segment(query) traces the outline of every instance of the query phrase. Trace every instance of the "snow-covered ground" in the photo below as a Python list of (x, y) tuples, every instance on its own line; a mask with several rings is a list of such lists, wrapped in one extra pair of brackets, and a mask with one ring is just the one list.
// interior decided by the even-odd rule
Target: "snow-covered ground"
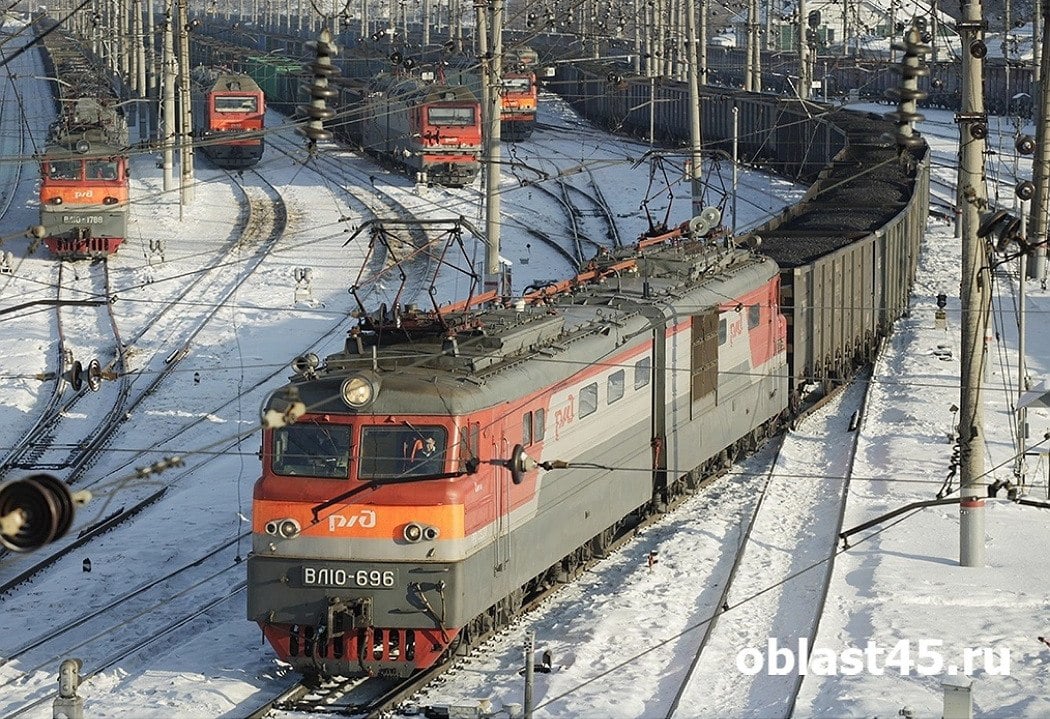
[[(229, 542), (203, 593), (216, 603), (181, 629), (91, 677), (79, 690), (94, 717), (238, 717), (242, 701), (271, 695), (288, 678), (245, 615), (241, 583), (252, 485), (259, 473), (255, 428), (260, 401), (286, 374), (263, 381), (308, 346), (320, 355), (340, 345), (364, 248), (360, 241), (343, 247), (368, 201), (348, 197), (344, 178), (270, 151), (258, 170), (281, 190), (291, 214), (290, 233), (209, 326), (169, 385), (145, 403), (85, 480), (100, 487), (97, 499), (78, 514), (74, 532), (140, 488), (133, 469), (174, 453), (186, 457), (186, 467), (147, 480), (170, 489), (158, 505), (0, 599), (0, 717), (54, 689), (58, 660), (45, 652), (4, 659), (77, 616)], [(1041, 716), (1050, 713), (1045, 637), (1049, 601), (1043, 546), (1050, 538), (1041, 510), (997, 501), (987, 508), (988, 567), (964, 570), (957, 566), (958, 509), (926, 509), (859, 535), (872, 537), (839, 555), (816, 646), (837, 657), (872, 642), (882, 667), (890, 651), (898, 652), (890, 671), (806, 676), (795, 712), (799, 716), (891, 716), (907, 704), (921, 716), (940, 716), (942, 671), (926, 675), (934, 649), (947, 662), (960, 662), (965, 647), (1010, 653), (1008, 675), (974, 670), (974, 702), (981, 716)], [(712, 611), (708, 582), (731, 556), (766, 478), (771, 451), (750, 459), (489, 645), (485, 658), (470, 661), (419, 701), (434, 704), (522, 703), (521, 642), (526, 629), (553, 655), (552, 673), (536, 675), (536, 717), (663, 717), (691, 659), (689, 648)], [(933, 498), (949, 471), (958, 389), (959, 243), (943, 222), (931, 219), (909, 317), (901, 322), (877, 365), (848, 495), (845, 526), (852, 526), (911, 501)], [(238, 214), (235, 192), (221, 173), (200, 165), (195, 200), (180, 213), (177, 196), (163, 194), (155, 156), (134, 159), (131, 239), (111, 261), (119, 321), (126, 335), (156, 323), (135, 349), (143, 358), (172, 351), (155, 313), (191, 278), (207, 270), (230, 237)], [(649, 195), (654, 216), (662, 217), (667, 200), (649, 185), (647, 167), (631, 168), (646, 146), (583, 132), (565, 106), (547, 97), (541, 121), (561, 127), (516, 146), (517, 159), (530, 163), (592, 164), (627, 240), (645, 227), (640, 201)], [(35, 375), (51, 369), (52, 309), (0, 315), (0, 447), (8, 447), (28, 427), (50, 387)], [(996, 308), (986, 386), (986, 463), (993, 478), (1011, 478), (1010, 403), (1016, 376), (1016, 270), (995, 280)], [(504, 177), (504, 256), (515, 263), (515, 287), (569, 272), (565, 263), (523, 232), (517, 222), (533, 223), (564, 238), (560, 206)], [(815, 484), (834, 490), (842, 480), (834, 450), (845, 438), (843, 407), (831, 405), (782, 456), (800, 489), (783, 476), (772, 506), (795, 510), (810, 499)], [(741, 686), (762, 686), (737, 665), (741, 649), (765, 657), (768, 645), (743, 632), (750, 645), (711, 644), (696, 681), (713, 689), (703, 704), (682, 705), (677, 715), (734, 713), (764, 718), (783, 694), (740, 696)], [(477, 190), (423, 190), (362, 160), (341, 156), (341, 161), (365, 169), (356, 197), (367, 198), (369, 173), (407, 205), (479, 216)], [(0, 308), (54, 296), (55, 261), (41, 252), (26, 257), (26, 240), (12, 237), (3, 246), (15, 254), (15, 274), (0, 277)], [(30, 52), (9, 65), (37, 147), (50, 118), (39, 60)], [(743, 226), (755, 224), (796, 192), (783, 182), (747, 174), (748, 201), (740, 203)], [(0, 236), (12, 236), (37, 220), (31, 163), (0, 226)], [(757, 531), (759, 562), (791, 557), (795, 531), (769, 520)], [(1041, 332), (1029, 330), (1027, 359), (1034, 380), (1047, 376), (1050, 347)], [(942, 153), (953, 152), (948, 113), (928, 112), (931, 144)], [(203, 609), (173, 584), (162, 607), (142, 606), (143, 613)], [(1030, 457), (1029, 475), (1036, 497), (1047, 497), (1048, 457)], [(1029, 317), (1040, 318), (1050, 309), (1050, 293), (1028, 283)], [(83, 656), (87, 675), (97, 671), (82, 637), (64, 642), (59, 656)], [(777, 595), (777, 612), (812, 603), (786, 585)], [(1029, 412), (1031, 444), (1050, 428), (1047, 409)], [(690, 210), (685, 183), (678, 184), (670, 218), (675, 222)], [(733, 596), (721, 624), (756, 607), (747, 596)], [(935, 297), (948, 293), (948, 330), (934, 325)], [(16, 156), (14, 126), (4, 119), (1, 155)], [(296, 292), (298, 268), (311, 268), (310, 293)], [(187, 315), (212, 299), (205, 293), (183, 301)], [(0, 558), (0, 580), (14, 574), (19, 559)], [(922, 667), (900, 672), (905, 646)], [(821, 450), (830, 454), (824, 472), (813, 465)], [(48, 701), (25, 716), (51, 716)], [(103, 335), (81, 339), (105, 352)], [(760, 582), (745, 587), (755, 597), (764, 589)], [(1012, 132), (1006, 123), (992, 123), (992, 131)], [(3, 94), (6, 119), (14, 95)]]

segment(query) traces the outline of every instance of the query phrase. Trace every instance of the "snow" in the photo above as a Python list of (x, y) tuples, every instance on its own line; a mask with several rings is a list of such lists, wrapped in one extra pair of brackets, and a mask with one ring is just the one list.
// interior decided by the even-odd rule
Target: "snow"
[[(416, 211), (481, 218), (479, 185), (456, 191), (419, 188), (361, 158), (323, 147), (345, 170), (309, 158), (288, 129), (276, 131), (273, 142), (294, 156), (269, 148), (258, 170), (279, 188), (289, 206), (290, 230), (206, 326), (173, 376), (141, 405), (82, 483), (97, 495), (78, 515), (71, 533), (126, 503), (167, 488), (155, 505), (0, 598), (0, 717), (40, 700), (26, 717), (48, 717), (59, 662), (68, 655), (83, 658), (85, 710), (94, 717), (236, 717), (293, 681), (245, 617), (243, 581), (252, 485), (259, 473), (257, 415), (262, 399), (286, 378), (288, 360), (308, 349), (322, 355), (340, 346), (354, 300), (347, 292), (366, 254), (363, 237), (343, 246), (379, 200), (373, 183)], [(958, 389), (959, 243), (940, 219), (931, 219), (909, 317), (901, 322), (874, 369), (865, 419), (855, 436), (846, 430), (860, 390), (851, 390), (789, 435), (775, 465), (772, 445), (749, 458), (514, 626), (417, 700), (422, 704), (522, 703), (521, 648), (525, 630), (554, 657), (552, 672), (536, 674), (536, 717), (665, 717), (721, 593), (735, 551), (764, 493), (732, 592), (675, 717), (783, 715), (793, 677), (737, 669), (742, 648), (766, 654), (768, 638), (794, 648), (816, 603), (812, 593), (837, 528), (837, 501), (850, 474), (843, 525), (849, 528), (908, 502), (932, 498), (947, 474)], [(974, 701), (979, 715), (1038, 716), (1050, 713), (1044, 634), (1049, 598), (1042, 547), (1050, 537), (1040, 510), (992, 500), (987, 507), (988, 567), (964, 570), (957, 566), (958, 508), (923, 509), (862, 533), (838, 556), (816, 646), (835, 653), (874, 642), (887, 653), (903, 641), (917, 654), (921, 640), (943, 640), (937, 651), (954, 662), (966, 646), (1010, 651), (1009, 676), (974, 672)], [(227, 176), (200, 162), (194, 201), (180, 211), (177, 192), (164, 194), (155, 155), (134, 158), (131, 238), (110, 263), (123, 337), (135, 337), (130, 369), (139, 388), (246, 266), (257, 248), (235, 246), (239, 196)], [(656, 218), (667, 210), (663, 189), (649, 187), (647, 165), (633, 167), (646, 145), (594, 135), (554, 98), (544, 98), (541, 122), (557, 126), (516, 147), (516, 160), (549, 170), (591, 166), (629, 240), (645, 227), (639, 203), (647, 195)], [(53, 370), (54, 310), (44, 307), (1, 315), (0, 446), (7, 447), (28, 429), (52, 389), (35, 375)], [(940, 716), (941, 678), (912, 671), (805, 677), (795, 711), (798, 716), (890, 716), (907, 704), (923, 716)], [(1004, 266), (996, 278), (997, 306), (986, 387), (986, 462), (992, 477), (1011, 478), (1011, 402), (1016, 396), (1016, 268)], [(521, 230), (527, 224), (564, 238), (555, 201), (503, 176), (503, 254), (514, 264), (515, 287), (570, 273), (566, 263)], [(35, 168), (27, 164), (0, 232), (16, 258), (14, 274), (0, 276), (0, 307), (54, 297), (58, 262), (14, 235), (36, 221)], [(89, 622), (34, 650), (20, 649), (168, 573), (162, 587), (141, 591), (125, 618), (125, 638), (140, 638), (193, 614), (188, 622), (108, 667), (120, 644), (96, 639)], [(9, 121), (13, 87), (19, 88), (37, 147), (50, 118), (39, 60), (29, 52), (11, 64), (17, 79), (5, 83), (2, 127), (5, 157), (19, 130)], [(799, 195), (797, 189), (755, 173), (744, 173), (741, 226), (753, 226)], [(80, 329), (77, 359), (112, 357), (112, 338)], [(1041, 332), (1028, 332), (1029, 375), (1045, 378), (1050, 353)], [(952, 115), (928, 111), (931, 142), (939, 153), (954, 153), (951, 132), (935, 133)], [(140, 480), (134, 470), (177, 453), (186, 465)], [(1033, 407), (1028, 414), (1033, 445), (1050, 428), (1050, 409)], [(1046, 496), (1047, 457), (1029, 458), (1035, 496)], [(1029, 282), (1028, 308), (1034, 318), (1050, 309), (1050, 294)], [(689, 212), (688, 186), (678, 181), (670, 214), (673, 223)], [(368, 302), (391, 297), (397, 282), (390, 276), (369, 285)], [(0, 582), (11, 578), (33, 556), (0, 558)], [(935, 296), (949, 293), (947, 331), (934, 322)], [(311, 269), (309, 296), (297, 291), (296, 269)], [(162, 310), (198, 277), (202, 282), (169, 313)], [(852, 469), (842, 463), (853, 440), (860, 449)], [(602, 222), (585, 216), (587, 230), (603, 237)], [(213, 548), (223, 548), (200, 568), (190, 566)], [(565, 177), (586, 190), (586, 172)]]

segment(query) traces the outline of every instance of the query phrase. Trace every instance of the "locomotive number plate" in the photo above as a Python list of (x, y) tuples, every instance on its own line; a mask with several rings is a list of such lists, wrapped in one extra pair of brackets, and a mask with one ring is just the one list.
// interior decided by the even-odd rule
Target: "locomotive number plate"
[(383, 589), (387, 589), (395, 587), (397, 583), (397, 576), (394, 570), (384, 570), (368, 569), (348, 570), (333, 568), (318, 568), (303, 565), (301, 575), (302, 587), (329, 587)]

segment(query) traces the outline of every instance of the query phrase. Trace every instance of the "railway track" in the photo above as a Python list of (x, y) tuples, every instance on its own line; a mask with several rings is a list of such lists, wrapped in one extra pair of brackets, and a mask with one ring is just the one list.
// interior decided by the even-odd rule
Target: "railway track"
[[(287, 225), (287, 210), (278, 190), (258, 174), (258, 184), (242, 187), (249, 210), (237, 243), (229, 251), (250, 249), (252, 254), (228, 271), (209, 273), (179, 296), (184, 298), (190, 291), (203, 293), (214, 301), (197, 314), (182, 309), (182, 314), (150, 329), (163, 328), (165, 336), (156, 346), (163, 348), (134, 372), (128, 371), (125, 346), (117, 330), (111, 302), (106, 304), (115, 337), (116, 351), (114, 359), (103, 370), (116, 383), (116, 396), (98, 391), (100, 405), (93, 410), (78, 410), (78, 416), (102, 415), (104, 419), (77, 440), (56, 443), (53, 426), (69, 413), (73, 402), (92, 395), (85, 386), (66, 405), (53, 400), (54, 411), (46, 412), (30, 433), (16, 444), (16, 451), (5, 462), (7, 467), (18, 467), (55, 472), (69, 485), (78, 484), (87, 489), (103, 486), (109, 495), (99, 519), (77, 537), (70, 536), (54, 542), (41, 552), (17, 559), (11, 556), (0, 573), (0, 595), (50, 566), (102, 532), (135, 515), (158, 500), (164, 493), (164, 489), (129, 490), (122, 493), (123, 505), (112, 514), (103, 514), (123, 485), (111, 486), (106, 476), (85, 484), (79, 481), (101, 451), (142, 402), (155, 393), (189, 353), (195, 340), (242, 285), (249, 279), (284, 233)], [(47, 452), (57, 451), (54, 461), (48, 462)], [(146, 342), (145, 331), (136, 335), (137, 341)], [(61, 397), (62, 388), (60, 379), (54, 397)], [(109, 380), (100, 383), (100, 389), (109, 389)], [(69, 350), (60, 342), (60, 351), (65, 355)], [(107, 268), (106, 262), (91, 267)], [(106, 297), (113, 296), (107, 284)], [(67, 333), (60, 328), (60, 338)]]
[[(118, 631), (132, 635), (125, 638), (125, 642), (114, 648), (108, 653), (93, 659), (88, 669), (79, 675), (81, 685), (130, 657), (149, 648), (207, 612), (224, 603), (244, 591), (246, 584), (242, 581), (229, 589), (218, 597), (210, 596), (191, 610), (171, 619), (162, 626), (158, 628), (154, 619), (148, 621), (148, 629), (146, 635), (134, 634), (126, 626), (113, 627), (106, 633)], [(58, 690), (37, 692), (38, 695), (27, 703), (15, 708), (0, 719), (15, 719), (34, 709), (53, 702), (58, 695)], [(75, 648), (82, 650), (83, 644)]]
[[(8, 649), (0, 660), (0, 666), (18, 662), (20, 675), (51, 670), (72, 651), (87, 657), (84, 665), (93, 669), (102, 665), (105, 657), (115, 654), (151, 635), (159, 621), (176, 612), (174, 603), (184, 604), (188, 595), (227, 575), (239, 565), (230, 563), (224, 555), (229, 548), (245, 538), (248, 532), (225, 541), (175, 568), (161, 576), (149, 579), (98, 606), (78, 607), (78, 613), (67, 615), (58, 627), (23, 641), (21, 645)], [(0, 690), (15, 683), (17, 676), (0, 681)], [(194, 602), (206, 605), (212, 590), (207, 588), (207, 594)]]
[[(268, 142), (267, 147), (311, 169), (323, 178), (330, 190), (339, 194), (350, 203), (350, 210), (360, 216), (359, 223), (372, 219), (382, 219), (414, 217), (417, 211), (400, 200), (404, 193), (390, 191), (376, 181), (378, 177), (353, 163), (344, 161), (328, 152), (320, 151), (308, 154), (299, 140), (285, 137), (275, 132)], [(427, 292), (422, 278), (433, 270), (433, 257), (427, 249), (429, 241), (424, 230), (409, 228), (405, 244), (394, 248), (409, 258), (406, 264), (411, 270), (409, 277), (416, 276), (402, 294), (403, 301), (412, 303)], [(382, 288), (387, 282), (396, 283), (395, 264), (398, 258), (388, 257), (382, 247), (377, 243), (375, 252), (370, 259), (369, 271), (370, 281), (376, 292), (376, 307), (381, 303)], [(343, 219), (350, 224), (354, 219), (351, 215)]]
[[(713, 614), (706, 622), (689, 668), (665, 716), (669, 717), (719, 716), (724, 714), (790, 716), (803, 676), (794, 671), (781, 674), (764, 669), (750, 674), (725, 668), (726, 661), (744, 650), (755, 650), (766, 660), (767, 642), (771, 639), (795, 653), (803, 636), (813, 647), (831, 576), (857, 445), (869, 382), (863, 377), (837, 391), (837, 403), (830, 395), (823, 406), (797, 422), (784, 439), (769, 471), (763, 491), (742, 539)], [(824, 487), (820, 477), (837, 486)], [(802, 596), (811, 598), (809, 602), (797, 602)], [(813, 452), (814, 443), (824, 449)]]
[[(113, 296), (107, 262), (98, 262), (87, 265), (74, 266), (61, 263), (58, 275), (58, 297), (55, 304), (57, 337), (55, 367), (51, 374), (55, 383), (37, 421), (13, 446), (0, 463), (0, 479), (14, 470), (32, 470), (68, 473), (67, 484), (74, 484), (99, 449), (120, 423), (128, 407), (129, 395), (124, 346), (113, 310)], [(118, 379), (114, 386), (86, 376), (90, 357), (98, 359), (100, 351), (103, 371)], [(79, 362), (81, 370), (76, 377), (67, 377), (75, 362)], [(92, 302), (96, 305), (90, 309), (79, 303)], [(103, 342), (97, 341), (100, 333), (108, 338)], [(69, 387), (74, 393), (66, 398)]]
[[(243, 542), (249, 534), (245, 531), (182, 567), (114, 599), (104, 607), (94, 607), (81, 616), (66, 616), (68, 622), (53, 636), (45, 633), (12, 650), (4, 649), (5, 656), (18, 656), (20, 665), (34, 667), (16, 677), (21, 680), (13, 686), (22, 688), (23, 679), (39, 669), (52, 669), (58, 652), (75, 645), (78, 654), (89, 658), (84, 665), (92, 670), (81, 677), (86, 681), (107, 668), (134, 657), (148, 647), (167, 647), (162, 641), (191, 620), (240, 592), (244, 583), (230, 584), (231, 577), (241, 579), (239, 559), (232, 563), (223, 558), (233, 544)], [(112, 528), (113, 524), (158, 500), (165, 493), (163, 488), (135, 504), (119, 510), (95, 526), (99, 528), (91, 536), (72, 541), (66, 550), (48, 557), (0, 587), (2, 593), (65, 556), (88, 540)], [(266, 221), (254, 222), (241, 218), (245, 231), (254, 226), (258, 230), (236, 243), (243, 251), (246, 246), (259, 255), (265, 255), (271, 229), (275, 240), (282, 232)], [(287, 370), (282, 364), (229, 399), (211, 410), (217, 414)], [(237, 451), (241, 438), (237, 436), (209, 446), (202, 460), (196, 463), (195, 471), (229, 451)], [(197, 282), (189, 292), (217, 296), (216, 308), (229, 298), (205, 282)], [(41, 698), (39, 689), (30, 695), (33, 703), (15, 709), (18, 715), (45, 702), (54, 695), (47, 693)], [(168, 440), (200, 428), (200, 417), (194, 417), (172, 433)], [(345, 323), (345, 316), (340, 312), (339, 319), (319, 336), (310, 350)], [(172, 586), (175, 581), (191, 588), (196, 599)], [(242, 259), (240, 273), (245, 278), (253, 272), (251, 266)], [(114, 632), (127, 635), (131, 626), (136, 641), (122, 641)], [(265, 205), (268, 200), (258, 195), (252, 207)], [(123, 481), (134, 479), (139, 470), (129, 470)], [(178, 610), (168, 606), (174, 597), (184, 609)], [(176, 485), (181, 477), (176, 473), (165, 485)], [(145, 610), (141, 609), (151, 596), (155, 599)], [(135, 456), (145, 455), (146, 450), (140, 450)], [(137, 614), (129, 605), (140, 608)], [(249, 190), (248, 195), (260, 194)], [(215, 589), (217, 582), (222, 592)]]

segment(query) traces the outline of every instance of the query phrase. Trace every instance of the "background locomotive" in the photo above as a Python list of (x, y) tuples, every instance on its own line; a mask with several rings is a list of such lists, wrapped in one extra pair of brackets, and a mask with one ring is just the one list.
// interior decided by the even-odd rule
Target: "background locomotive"
[[(740, 133), (748, 160), (814, 183), (803, 201), (760, 229), (762, 255), (704, 239), (711, 225), (703, 216), (671, 232), (656, 230), (630, 251), (601, 257), (579, 280), (526, 296), (518, 308), (399, 309), (394, 318), (364, 313), (340, 352), (319, 363), (300, 358), (293, 381), (270, 399), (266, 409), (275, 417), (301, 402), (295, 424), (274, 423), (262, 438), (263, 473), (254, 490), (248, 609), (280, 657), (304, 673), (406, 675), (466, 647), (513, 616), (532, 592), (573, 575), (621, 534), (707, 474), (765, 438), (797, 405), (806, 384), (839, 380), (866, 361), (906, 307), (927, 212), (927, 149), (899, 153), (880, 138), (892, 127), (880, 118), (846, 113), (813, 113), (798, 103), (765, 96), (707, 90), (703, 102), (705, 142), (718, 145), (732, 136), (731, 107), (739, 107)], [(608, 69), (562, 68), (556, 85), (593, 119), (630, 127), (646, 92), (657, 92), (661, 136), (683, 138), (688, 116), (685, 86), (637, 80), (607, 84)], [(842, 217), (851, 215), (852, 232), (841, 233)]]
[(452, 186), (462, 186), (474, 181), (480, 169), (481, 136), (480, 103), (466, 86), (428, 82), (415, 78), (381, 74), (369, 82), (347, 79), (335, 79), (332, 84), (338, 88), (337, 108), (339, 118), (329, 125), (337, 135), (421, 181)]
[(101, 257), (115, 252), (126, 236), (129, 198), (127, 123), (106, 80), (107, 74), (95, 65), (85, 50), (70, 36), (59, 31), (50, 34), (45, 40), (50, 74), (62, 81), (53, 83), (59, 118), (49, 128), (46, 144), (40, 156), (40, 225), (44, 228), (43, 242), (57, 256), (65, 258)]
[[(501, 90), (500, 94), (501, 124), (501, 141), (521, 141), (529, 138), (535, 127), (538, 102), (538, 89), (536, 71), (538, 56), (530, 47), (508, 48), (503, 57)], [(443, 70), (447, 83), (466, 85), (480, 98), (481, 76), (479, 61), (473, 57), (459, 56), (453, 58)]]
[(192, 72), (194, 125), (199, 146), (217, 167), (234, 169), (252, 167), (262, 158), (264, 144), (263, 131), (265, 124), (266, 99), (258, 84), (248, 75), (223, 69), (200, 66)]

